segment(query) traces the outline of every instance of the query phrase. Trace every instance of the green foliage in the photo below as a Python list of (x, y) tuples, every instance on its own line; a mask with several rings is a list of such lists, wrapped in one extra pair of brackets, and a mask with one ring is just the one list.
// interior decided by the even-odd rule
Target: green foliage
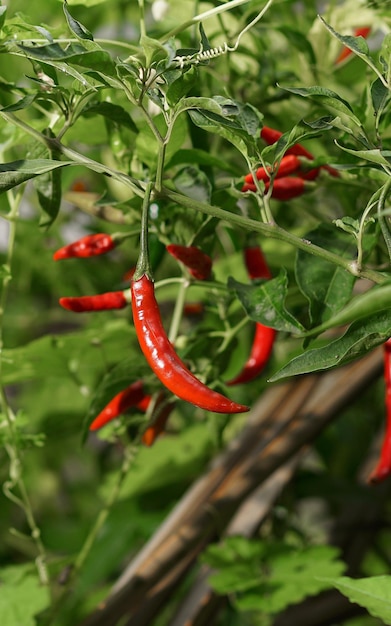
[[(197, 377), (236, 400), (252, 406), (267, 384), (264, 372), (248, 386), (224, 388), (229, 372), (247, 359), (256, 322), (280, 331), (267, 376), (272, 380), (329, 369), (360, 358), (391, 337), (390, 292), (391, 227), (390, 40), (388, 2), (325, 2), (319, 18), (317, 2), (234, 0), (203, 5), (175, 0), (159, 5), (153, 1), (55, 0), (39, 3), (16, 0), (0, 7), (0, 436), (1, 475), (0, 620), (2, 624), (43, 624), (60, 626), (81, 623), (107, 592), (126, 560), (146, 542), (189, 485), (200, 476), (217, 451), (244, 424), (244, 417), (210, 415), (166, 394), (176, 404), (162, 437), (150, 449), (141, 443), (152, 412), (131, 408), (97, 434), (87, 430), (93, 419), (117, 393), (141, 378), (148, 394), (159, 394), (163, 387), (146, 362), (137, 344), (130, 308), (77, 315), (58, 306), (58, 298), (129, 290), (130, 274), (138, 261), (142, 210), (148, 202), (149, 258), (164, 326), (175, 348)], [(361, 580), (338, 578), (345, 569), (335, 548), (311, 544), (312, 531), (299, 521), (301, 508), (312, 513), (311, 500), (321, 501), (327, 525), (333, 523), (356, 486), (352, 481), (384, 415), (381, 383), (369, 399), (357, 402), (335, 431), (322, 434), (314, 445), (310, 465), (299, 472), (256, 541), (235, 537), (207, 550), (204, 562), (217, 571), (210, 580), (217, 593), (230, 596), (235, 613), (221, 624), (268, 623), (291, 604), (335, 586), (374, 615), (389, 622), (388, 591), (389, 535), (381, 536), (382, 554)], [(286, 203), (273, 196), (275, 176), (284, 154), (297, 151), (298, 142), (315, 157), (300, 157), (302, 169), (294, 174), (308, 176), (310, 192)], [(102, 232), (114, 235), (118, 244), (108, 255), (53, 262), (53, 251), (83, 236)], [(197, 281), (164, 252), (168, 243), (199, 246), (214, 261), (209, 281)], [(249, 281), (243, 257), (244, 247), (261, 245), (274, 278)], [(267, 195), (261, 180), (255, 192), (242, 194), (243, 176), (262, 167), (271, 171), (271, 185)], [(260, 137), (263, 125), (279, 130), (278, 140), (270, 146)], [(357, 25), (372, 28), (368, 40), (353, 36)], [(343, 63), (335, 63), (344, 45), (352, 52)]]
[(273, 544), (236, 537), (228, 538), (222, 545), (208, 547), (203, 559), (210, 567), (219, 571), (209, 577), (209, 583), (218, 594), (234, 594), (234, 603), (243, 612), (251, 611), (272, 616), (277, 614), (291, 604), (298, 603), (307, 596), (315, 594), (331, 587), (330, 580), (319, 580), (319, 572), (342, 572), (345, 566), (338, 558), (338, 551), (330, 546), (315, 546), (299, 549), (284, 543)]

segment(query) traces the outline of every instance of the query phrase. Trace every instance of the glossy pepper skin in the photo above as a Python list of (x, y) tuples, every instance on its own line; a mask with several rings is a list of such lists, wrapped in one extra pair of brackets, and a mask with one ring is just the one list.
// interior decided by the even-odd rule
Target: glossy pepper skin
[[(263, 125), (260, 135), (267, 145), (272, 145), (278, 141), (282, 137), (283, 133), (275, 129)], [(300, 157), (304, 157), (310, 160), (314, 160), (314, 155), (305, 148), (301, 144), (297, 143), (286, 150), (285, 155), (295, 155)], [(315, 178), (319, 174), (320, 168), (313, 168), (315, 169), (305, 173), (302, 176), (308, 180)], [(321, 166), (321, 168), (326, 170), (331, 175), (338, 178), (340, 175), (336, 169), (327, 165)]]
[(64, 297), (60, 298), (59, 302), (62, 307), (73, 312), (79, 313), (104, 311), (125, 308), (129, 304), (124, 291), (115, 291), (91, 296), (71, 297)]
[[(298, 197), (311, 189), (311, 183), (307, 183), (302, 177), (292, 177), (288, 176), (286, 177), (278, 178), (274, 180), (271, 196), (272, 198), (287, 201)], [(257, 190), (255, 184), (249, 183), (245, 183), (241, 190), (242, 192), (249, 191), (256, 192)], [(268, 181), (264, 183), (265, 185), (265, 192), (266, 194), (270, 187), (270, 182)]]
[(196, 246), (186, 246), (174, 244), (170, 244), (166, 246), (166, 248), (170, 255), (185, 265), (193, 277), (198, 280), (206, 280), (210, 277), (212, 265), (212, 261), (211, 258)]
[(141, 349), (151, 369), (166, 388), (179, 398), (208, 411), (220, 413), (239, 413), (249, 411), (248, 407), (238, 404), (209, 388), (193, 375), (176, 353), (165, 332), (162, 322), (158, 305), (155, 297), (153, 281), (144, 273), (138, 280), (132, 280), (131, 285), (133, 318), (137, 336)]
[[(255, 379), (262, 371), (268, 362), (271, 355), (276, 335), (276, 330), (256, 322), (255, 332), (250, 355), (241, 372), (226, 384), (230, 386), (249, 382)], [(251, 279), (261, 278), (266, 279), (271, 279), (271, 274), (265, 258), (259, 246), (253, 246), (245, 249), (244, 253), (246, 266), (248, 274)]]
[(99, 429), (120, 415), (130, 407), (136, 407), (143, 411), (147, 399), (147, 407), (151, 397), (146, 395), (143, 388), (143, 384), (140, 380), (135, 382), (119, 393), (108, 403), (94, 420), (89, 427), (89, 431), (94, 431)]
[(384, 481), (391, 473), (391, 338), (383, 345), (384, 355), (384, 372), (385, 394), (386, 418), (386, 428), (379, 460), (377, 465), (369, 477), (369, 482), (374, 484)]
[(56, 261), (75, 257), (86, 258), (104, 254), (112, 250), (117, 244), (115, 240), (110, 235), (103, 233), (97, 233), (99, 234), (88, 235), (72, 243), (57, 250), (53, 255), (53, 259)]

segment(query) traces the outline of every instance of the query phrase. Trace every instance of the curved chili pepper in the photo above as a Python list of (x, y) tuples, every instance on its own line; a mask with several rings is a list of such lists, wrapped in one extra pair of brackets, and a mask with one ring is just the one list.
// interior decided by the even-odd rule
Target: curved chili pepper
[[(263, 125), (260, 135), (267, 145), (272, 145), (278, 141), (282, 137), (283, 133), (279, 131)], [(292, 146), (286, 150), (285, 155), (292, 155), (301, 156), (310, 160), (314, 160), (314, 155), (305, 148), (301, 144), (297, 143)], [(340, 175), (338, 171), (334, 168), (328, 165), (324, 165), (320, 167), (326, 170), (331, 175), (335, 177), (339, 177)], [(315, 172), (311, 170), (312, 176), (316, 177), (319, 172), (319, 168), (315, 168)], [(307, 171), (306, 177), (309, 173)]]
[[(293, 199), (312, 189), (313, 183), (307, 181), (299, 177), (282, 177), (274, 180), (271, 196), (273, 198), (285, 201)], [(241, 191), (257, 191), (255, 184), (247, 183), (242, 187)], [(265, 182), (265, 192), (266, 194), (270, 187), (270, 182)]]
[(369, 477), (368, 481), (373, 484), (381, 482), (391, 474), (391, 338), (383, 345), (384, 355), (384, 371), (385, 393), (386, 417), (386, 428), (379, 460), (377, 465)]
[[(276, 335), (276, 330), (256, 322), (255, 333), (251, 350), (250, 355), (241, 372), (226, 384), (231, 386), (252, 381), (259, 375), (266, 365), (271, 355)], [(244, 254), (246, 267), (250, 278), (255, 279), (260, 278), (267, 279), (271, 279), (271, 274), (265, 258), (259, 246), (254, 246), (246, 248)]]
[(210, 277), (212, 264), (211, 258), (196, 246), (186, 246), (174, 244), (170, 244), (166, 246), (167, 251), (176, 259), (184, 264), (188, 269), (191, 275), (198, 280), (206, 280)]
[(118, 243), (112, 236), (104, 233), (97, 233), (99, 234), (88, 235), (80, 239), (57, 250), (53, 255), (53, 259), (56, 261), (74, 257), (85, 258), (104, 254), (112, 250)]
[(94, 431), (100, 429), (110, 421), (116, 418), (129, 408), (134, 406), (144, 410), (145, 403), (145, 399), (148, 398), (148, 404), (150, 400), (150, 396), (146, 396), (143, 386), (143, 382), (139, 380), (133, 383), (125, 389), (117, 394), (102, 410), (89, 426), (89, 430)]
[(166, 388), (181, 399), (206, 410), (219, 413), (238, 413), (248, 411), (248, 407), (241, 405), (210, 389), (192, 374), (176, 353), (165, 332), (154, 292), (154, 286), (152, 280), (144, 273), (140, 278), (131, 282), (132, 304), (133, 316), (137, 337), (142, 351), (148, 363), (152, 370)]
[(124, 291), (115, 291), (91, 296), (71, 297), (64, 297), (60, 298), (59, 303), (63, 308), (77, 313), (105, 311), (125, 308), (129, 303), (129, 302)]
[[(339, 55), (335, 61), (335, 64), (338, 65), (353, 54), (353, 51), (347, 47), (343, 47)], [(359, 27), (354, 30), (354, 36), (356, 37), (360, 36), (364, 38), (367, 38), (372, 28), (368, 27)]]

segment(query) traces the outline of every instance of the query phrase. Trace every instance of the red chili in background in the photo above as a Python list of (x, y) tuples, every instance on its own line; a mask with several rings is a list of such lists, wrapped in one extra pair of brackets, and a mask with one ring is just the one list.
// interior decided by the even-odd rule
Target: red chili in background
[(80, 239), (57, 250), (53, 255), (53, 259), (56, 261), (75, 257), (86, 258), (99, 255), (104, 254), (115, 248), (118, 242), (110, 235), (103, 233), (97, 233), (99, 234), (88, 235)]
[[(263, 125), (260, 135), (267, 145), (272, 145), (278, 141), (282, 137), (283, 133), (279, 131)], [(292, 155), (301, 156), (314, 161), (314, 155), (305, 148), (301, 144), (297, 143), (286, 150), (285, 155)], [(340, 175), (338, 171), (330, 166), (324, 165), (320, 167), (326, 170), (331, 175), (338, 178)], [(311, 170), (313, 178), (317, 176), (319, 172), (319, 168), (315, 168), (315, 171)], [(309, 171), (304, 175), (309, 179), (308, 177)]]
[[(287, 176), (296, 172), (300, 169), (301, 165), (301, 161), (297, 156), (293, 155), (289, 155), (283, 157), (277, 170), (275, 173), (275, 178)], [(269, 181), (273, 171), (272, 167), (265, 168), (261, 167), (256, 170), (256, 176), (257, 180), (261, 180), (265, 182)], [(252, 174), (247, 174), (245, 177), (245, 183), (254, 184), (254, 179)]]
[[(306, 192), (312, 190), (311, 183), (310, 183), (299, 177), (284, 177), (282, 178), (278, 178), (274, 180), (271, 197), (277, 199), (284, 201), (290, 200), (300, 196)], [(241, 190), (242, 192), (249, 191), (257, 192), (256, 184), (246, 183)], [(266, 194), (270, 187), (270, 182), (265, 182), (265, 192)]]
[[(349, 57), (353, 54), (353, 51), (347, 47), (343, 47), (343, 48), (339, 55), (335, 61), (336, 66)], [(355, 37), (362, 36), (363, 38), (367, 38), (372, 28), (368, 27), (359, 27), (354, 30), (354, 35)]]
[(239, 404), (209, 388), (193, 375), (176, 353), (164, 330), (158, 305), (155, 297), (153, 281), (144, 273), (139, 279), (132, 280), (131, 285), (133, 318), (137, 336), (141, 349), (148, 363), (152, 370), (166, 388), (181, 399), (206, 410), (219, 413), (238, 413), (248, 411), (248, 407)]
[(99, 429), (120, 415), (130, 407), (137, 407), (143, 410), (147, 399), (147, 407), (151, 398), (144, 393), (143, 382), (139, 380), (135, 382), (119, 393), (108, 403), (90, 425), (89, 430), (94, 431)]
[[(175, 405), (173, 402), (169, 403), (164, 403), (164, 394), (157, 399), (157, 400), (154, 412), (156, 417), (152, 416), (152, 423), (144, 432), (142, 436), (142, 443), (148, 447), (152, 446), (158, 436), (164, 432), (167, 421)], [(161, 406), (163, 401), (163, 406)]]
[(386, 422), (385, 433), (379, 461), (376, 467), (371, 474), (368, 479), (370, 483), (379, 483), (388, 477), (391, 473), (391, 338), (383, 345), (384, 355), (384, 372), (385, 394), (386, 418)]
[(206, 280), (210, 277), (212, 265), (212, 261), (211, 258), (196, 246), (186, 246), (174, 244), (170, 244), (166, 246), (166, 248), (170, 255), (185, 265), (188, 269), (191, 275), (198, 280)]
[[(277, 331), (260, 323), (256, 323), (255, 332), (250, 355), (241, 372), (226, 384), (230, 386), (249, 382), (255, 379), (263, 370), (270, 358), (272, 351)], [(245, 249), (244, 253), (246, 266), (248, 274), (251, 279), (263, 278), (268, 280), (272, 276), (260, 246), (253, 246)]]
[(59, 302), (62, 307), (73, 312), (79, 313), (104, 311), (124, 308), (130, 304), (130, 294), (127, 299), (125, 291), (115, 291), (91, 296), (71, 297), (64, 297), (60, 298)]

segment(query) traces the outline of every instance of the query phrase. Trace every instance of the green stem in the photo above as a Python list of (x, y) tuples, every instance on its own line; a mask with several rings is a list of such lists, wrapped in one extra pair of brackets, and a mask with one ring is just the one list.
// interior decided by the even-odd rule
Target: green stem
[(144, 0), (138, 0), (139, 10), (139, 16), (140, 32), (141, 36), (146, 36), (145, 17), (145, 11)]
[[(4, 485), (4, 493), (24, 511), (29, 529), (38, 554), (36, 561), (39, 577), (42, 585), (48, 585), (49, 578), (46, 566), (46, 552), (40, 536), (40, 530), (35, 520), (32, 505), (21, 473), (23, 465), (18, 445), (18, 438), (15, 426), (15, 417), (9, 405), (4, 386), (0, 383), (0, 406), (5, 417), (10, 437), (10, 443), (4, 447), (8, 453), (10, 464), (10, 478)], [(3, 381), (2, 369), (3, 361), (2, 357), (4, 342), (3, 337), (4, 317), (9, 287), (12, 277), (11, 272), (15, 243), (17, 220), (19, 213), (19, 207), (22, 196), (21, 190), (15, 196), (11, 190), (7, 194), (10, 207), (10, 212), (7, 217), (9, 221), (9, 232), (7, 258), (3, 268), (4, 275), (0, 299), (0, 381)], [(16, 485), (19, 491), (20, 498), (11, 491)]]
[(383, 187), (378, 203), (377, 210), (378, 215), (378, 219), (385, 242), (387, 247), (388, 253), (391, 260), (391, 235), (389, 226), (383, 213), (385, 205), (386, 200), (391, 188), (391, 177)]
[(153, 183), (148, 183), (146, 188), (142, 208), (140, 242), (140, 251), (133, 279), (135, 281), (139, 280), (143, 275), (147, 275), (152, 281), (152, 272), (149, 255), (148, 230), (148, 223), (150, 203), (151, 195), (153, 187)]
[(162, 194), (165, 197), (179, 205), (192, 209), (228, 222), (246, 230), (258, 233), (268, 237), (283, 241), (297, 248), (319, 257), (344, 269), (359, 278), (365, 278), (379, 284), (386, 282), (388, 279), (384, 274), (371, 270), (358, 268), (355, 260), (351, 260), (345, 259), (334, 253), (322, 248), (303, 238), (298, 237), (294, 235), (274, 224), (267, 224), (226, 211), (218, 207), (200, 202), (183, 195), (164, 188)]
[(179, 331), (180, 322), (181, 322), (186, 295), (189, 284), (187, 280), (183, 279), (181, 283), (180, 287), (178, 291), (174, 310), (172, 318), (168, 337), (170, 342), (174, 343)]
[[(195, 16), (194, 17), (171, 30), (169, 33), (164, 36), (164, 42), (175, 36), (179, 33), (196, 24), (205, 21), (205, 20), (225, 12), (242, 5), (249, 3), (250, 0), (231, 0), (231, 1), (221, 4), (215, 7)], [(272, 3), (269, 1), (268, 6)]]

